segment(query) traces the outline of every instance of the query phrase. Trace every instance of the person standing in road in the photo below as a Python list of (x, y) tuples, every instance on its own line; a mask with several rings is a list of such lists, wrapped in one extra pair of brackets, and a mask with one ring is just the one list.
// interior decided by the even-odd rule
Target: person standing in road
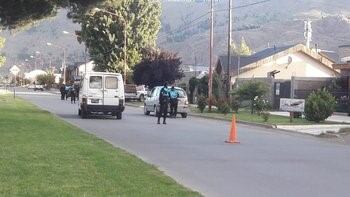
[(71, 98), (71, 102), (73, 105), (73, 101), (75, 105), (76, 97), (76, 89), (75, 91), (74, 86), (71, 86), (69, 90), (69, 93)]
[(76, 96), (75, 94), (77, 101), (79, 99), (79, 95), (80, 87), (79, 85), (76, 85), (75, 89), (76, 91)]
[(169, 99), (170, 97), (169, 91), (167, 87), (167, 86), (166, 82), (160, 91), (159, 98), (160, 109), (158, 113), (158, 120), (157, 124), (160, 124), (160, 120), (163, 115), (163, 124), (166, 124), (166, 119), (168, 112)]
[(179, 94), (177, 90), (176, 90), (174, 86), (173, 85), (170, 91), (170, 115), (171, 117), (176, 118), (177, 114), (178, 100)]
[(63, 100), (65, 99), (65, 87), (63, 84), (60, 86), (61, 100)]
[(68, 90), (70, 90), (70, 86), (65, 85), (65, 95), (66, 101), (68, 99), (70, 91)]

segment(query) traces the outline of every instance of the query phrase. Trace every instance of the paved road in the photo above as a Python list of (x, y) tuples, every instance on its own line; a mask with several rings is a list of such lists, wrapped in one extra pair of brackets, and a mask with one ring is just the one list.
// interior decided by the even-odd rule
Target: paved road
[(122, 120), (102, 119), (81, 120), (77, 115), (77, 106), (64, 101), (60, 101), (58, 96), (27, 95), (23, 97), (44, 108), (56, 114), (64, 119), (109, 142), (136, 155), (146, 161), (156, 166), (165, 173), (184, 185), (200, 192), (206, 196), (268, 197), (323, 196), (350, 196), (350, 146), (346, 146), (327, 142), (313, 137), (239, 125), (238, 127), (241, 144), (237, 145), (231, 145), (223, 143), (227, 136), (230, 123), (220, 121), (200, 119), (201, 118), (175, 119), (169, 120), (167, 125), (156, 125), (156, 118), (142, 115), (142, 109), (128, 107)]

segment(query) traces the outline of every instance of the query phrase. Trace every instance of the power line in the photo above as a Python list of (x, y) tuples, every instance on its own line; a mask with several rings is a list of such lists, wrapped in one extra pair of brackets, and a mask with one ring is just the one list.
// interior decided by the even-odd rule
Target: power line
[(208, 15), (210, 13), (208, 12), (196, 18), (188, 23), (184, 26), (181, 26), (178, 28), (177, 29), (175, 32), (172, 31), (171, 33), (178, 33), (183, 31), (191, 27), (193, 27), (192, 25), (200, 19)]
[[(272, 0), (264, 0), (262, 1), (252, 3), (239, 6), (233, 7), (231, 9), (236, 9), (249, 7), (255, 5), (257, 5), (269, 2)], [(213, 11), (216, 12), (220, 12), (227, 11), (230, 9), (221, 9), (219, 10)]]
[[(175, 31), (170, 32), (173, 34), (178, 33), (179, 33), (190, 28), (193, 28), (194, 23), (198, 21), (200, 19), (208, 15), (211, 12), (208, 12), (204, 14), (191, 21), (184, 26), (179, 28)], [(232, 8), (232, 9), (236, 9), (249, 7), (255, 5), (261, 4), (272, 1), (270, 0), (264, 0), (262, 1), (256, 2), (239, 6), (233, 7)], [(227, 11), (230, 9), (223, 9), (219, 10), (214, 10), (214, 12), (220, 12)], [(166, 37), (168, 35), (163, 35), (163, 37)], [(200, 21), (203, 22), (205, 21)]]

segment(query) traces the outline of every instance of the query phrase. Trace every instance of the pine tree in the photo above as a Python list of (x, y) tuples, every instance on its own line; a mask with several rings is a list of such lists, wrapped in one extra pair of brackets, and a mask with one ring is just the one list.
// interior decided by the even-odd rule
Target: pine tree
[(239, 52), (240, 50), (240, 55), (245, 56), (247, 56), (252, 55), (252, 51), (246, 42), (245, 38), (243, 37), (242, 36)]
[(231, 46), (231, 50), (233, 55), (247, 56), (252, 55), (252, 51), (248, 45), (244, 37), (242, 37), (241, 42), (238, 48), (235, 43), (232, 43)]

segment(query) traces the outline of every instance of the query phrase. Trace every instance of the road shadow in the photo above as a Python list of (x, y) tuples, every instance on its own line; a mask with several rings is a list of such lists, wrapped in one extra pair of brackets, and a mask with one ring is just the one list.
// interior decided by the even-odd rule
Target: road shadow
[(81, 119), (79, 115), (75, 114), (56, 114), (60, 117), (66, 119)]

